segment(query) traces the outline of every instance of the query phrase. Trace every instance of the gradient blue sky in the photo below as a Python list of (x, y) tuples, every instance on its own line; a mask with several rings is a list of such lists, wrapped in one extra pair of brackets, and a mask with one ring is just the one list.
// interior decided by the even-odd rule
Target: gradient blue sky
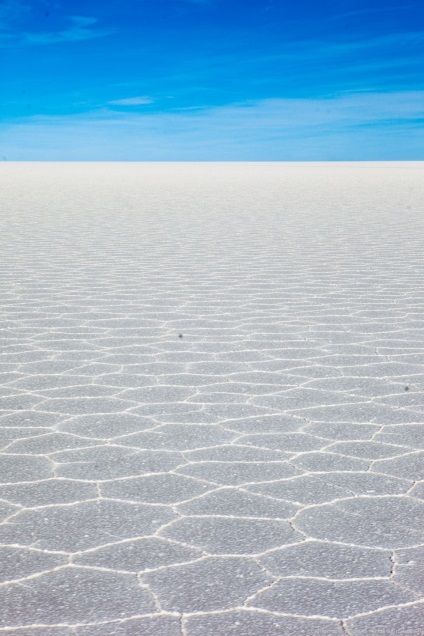
[(11, 160), (76, 160), (123, 161), (234, 160), (239, 161), (424, 160), (424, 0), (251, 0), (62, 0), (0, 0), (0, 158)]

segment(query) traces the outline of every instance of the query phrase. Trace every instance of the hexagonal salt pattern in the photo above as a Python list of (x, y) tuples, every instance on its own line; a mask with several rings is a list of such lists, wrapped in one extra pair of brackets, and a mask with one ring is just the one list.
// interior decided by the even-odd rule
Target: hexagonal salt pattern
[(424, 426), (424, 239), (424, 164), (6, 164), (0, 166), (1, 209), (0, 386), (0, 636), (418, 636), (424, 633)]

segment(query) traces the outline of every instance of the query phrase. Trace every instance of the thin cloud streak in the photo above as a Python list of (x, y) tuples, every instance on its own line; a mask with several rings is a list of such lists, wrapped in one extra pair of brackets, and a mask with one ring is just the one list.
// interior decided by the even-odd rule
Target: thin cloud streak
[[(395, 69), (414, 74), (415, 82), (424, 86), (421, 70), (422, 58), (416, 54), (417, 44), (424, 43), (424, 30), (411, 32), (402, 32), (347, 41), (308, 39), (282, 44), (279, 51), (275, 53), (257, 52), (247, 52), (242, 56), (236, 51), (208, 54), (199, 59), (187, 60), (183, 67), (160, 77), (162, 85), (171, 86), (195, 86), (208, 85), (210, 81), (234, 83), (249, 73), (249, 85), (253, 87), (268, 86), (268, 93), (276, 92), (277, 86), (281, 87), (278, 92), (295, 89), (302, 94), (306, 89), (312, 95), (316, 91), (315, 86), (319, 87), (321, 95), (333, 84), (344, 85), (348, 90), (351, 84), (358, 86), (358, 75), (360, 75), (362, 88), (369, 91), (377, 81), (382, 91), (396, 90), (398, 78), (392, 79), (390, 71)], [(278, 69), (270, 79), (269, 67)], [(386, 52), (396, 50), (396, 56), (388, 56)]]
[(424, 134), (422, 123), (424, 116), (424, 92), (413, 92), (354, 94), (318, 99), (273, 99), (180, 113), (124, 114), (111, 110), (103, 109), (80, 116), (49, 118), (43, 117), (31, 118), (4, 130), (0, 135), (1, 152), (12, 159), (32, 160), (36, 148), (48, 147), (54, 138), (56, 151), (53, 158), (59, 160), (126, 160), (130, 161), (171, 160), (273, 160), (381, 160), (385, 158), (396, 160), (423, 160)]
[(11, 47), (24, 47), (34, 45), (45, 45), (76, 42), (104, 37), (112, 34), (114, 31), (110, 29), (101, 29), (96, 26), (97, 18), (84, 16), (70, 16), (67, 18), (69, 25), (67, 28), (55, 31), (33, 32), (18, 32), (14, 33), (7, 30), (0, 35), (0, 46)]
[(0, 30), (7, 29), (11, 27), (12, 22), (24, 15), (30, 11), (29, 5), (25, 3), (20, 0), (3, 0), (0, 5)]
[(141, 96), (137, 97), (127, 98), (110, 101), (107, 103), (111, 105), (122, 106), (131, 106), (148, 105), (154, 103), (155, 100), (153, 98), (146, 96)]

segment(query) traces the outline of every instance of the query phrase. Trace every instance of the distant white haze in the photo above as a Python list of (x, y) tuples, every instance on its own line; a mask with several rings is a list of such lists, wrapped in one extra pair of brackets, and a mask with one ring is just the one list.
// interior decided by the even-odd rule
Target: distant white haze
[(387, 93), (348, 93), (314, 99), (268, 99), (215, 107), (187, 108), (165, 112), (149, 112), (145, 109), (154, 102), (150, 96), (134, 96), (109, 102), (85, 113), (62, 116), (36, 116), (23, 118), (0, 129), (0, 154), (8, 160), (111, 161), (333, 161), (423, 160), (424, 143), (424, 91)]

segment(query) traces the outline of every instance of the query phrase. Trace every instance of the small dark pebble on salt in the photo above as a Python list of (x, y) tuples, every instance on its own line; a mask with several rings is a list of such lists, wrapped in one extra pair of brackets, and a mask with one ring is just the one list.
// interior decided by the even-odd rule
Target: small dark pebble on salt
[(409, 390), (409, 386), (405, 386), (405, 391), (408, 391)]
[(180, 333), (178, 337), (180, 338), (183, 338), (183, 335), (181, 334)]

